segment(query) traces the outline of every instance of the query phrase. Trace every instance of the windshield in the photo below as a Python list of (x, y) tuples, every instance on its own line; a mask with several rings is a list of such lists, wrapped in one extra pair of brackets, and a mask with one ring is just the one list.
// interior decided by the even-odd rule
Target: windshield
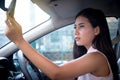
[[(49, 15), (42, 10), (30, 0), (16, 0), (15, 14), (14, 18), (15, 16), (15, 18), (20, 24), (22, 26), (23, 32), (24, 33), (29, 30), (36, 26), (36, 25), (40, 24), (45, 21), (49, 19), (50, 17)], [(5, 22), (6, 16), (6, 12), (1, 9), (0, 10), (0, 48), (1, 48), (6, 44), (10, 41), (9, 40), (5, 35), (5, 29), (6, 25)], [(7, 9), (10, 4), (12, 0), (5, 0), (5, 5)]]

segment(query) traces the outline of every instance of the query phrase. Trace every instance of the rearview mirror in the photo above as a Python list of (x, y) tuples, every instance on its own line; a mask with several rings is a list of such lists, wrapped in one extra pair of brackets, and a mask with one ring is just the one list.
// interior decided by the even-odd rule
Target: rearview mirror
[(16, 3), (16, 0), (12, 0), (9, 7), (7, 9), (5, 6), (5, 0), (0, 0), (0, 8), (5, 11), (6, 11), (13, 17), (14, 16), (14, 12)]

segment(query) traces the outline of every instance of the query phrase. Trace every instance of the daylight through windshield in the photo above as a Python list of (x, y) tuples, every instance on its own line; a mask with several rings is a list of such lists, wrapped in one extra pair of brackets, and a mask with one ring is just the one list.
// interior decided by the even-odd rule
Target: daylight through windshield
[[(29, 30), (39, 24), (49, 19), (51, 17), (47, 14), (36, 5), (31, 2), (31, 0), (16, 0), (15, 15), (15, 19), (21, 24), (23, 31), (23, 33)], [(5, 35), (5, 26), (6, 28), (5, 22), (6, 16), (6, 12), (1, 9), (0, 10), (0, 48), (1, 48), (10, 41), (8, 39)], [(6, 1), (5, 3), (5, 7), (6, 5), (7, 9), (10, 4), (12, 0), (5, 0)]]

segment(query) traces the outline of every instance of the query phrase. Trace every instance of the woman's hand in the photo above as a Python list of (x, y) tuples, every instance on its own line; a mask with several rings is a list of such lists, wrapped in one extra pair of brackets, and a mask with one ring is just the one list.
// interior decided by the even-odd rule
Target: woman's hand
[(7, 12), (6, 16), (7, 14), (6, 24), (7, 26), (6, 31), (6, 35), (12, 42), (16, 43), (20, 42), (23, 38), (22, 33), (22, 29), (20, 25), (18, 24), (14, 18), (15, 17), (10, 16)]

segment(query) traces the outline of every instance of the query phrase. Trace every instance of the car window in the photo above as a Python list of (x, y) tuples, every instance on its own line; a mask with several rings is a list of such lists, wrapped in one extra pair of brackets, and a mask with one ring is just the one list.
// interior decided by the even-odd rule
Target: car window
[[(14, 16), (16, 20), (20, 23), (21, 26), (22, 24), (23, 33), (24, 33), (29, 30), (35, 27), (35, 26), (44, 22), (50, 18), (50, 16), (42, 10), (35, 4), (30, 1), (32, 0), (16, 0), (15, 15), (16, 16)], [(4, 46), (4, 45), (10, 41), (8, 39), (5, 35), (5, 26), (6, 28), (5, 22), (6, 16), (6, 12), (1, 9), (0, 10), (0, 48)], [(12, 0), (5, 0), (5, 5), (7, 9), (10, 4)]]
[[(74, 33), (74, 24), (70, 24), (72, 25), (68, 25), (63, 28), (57, 30), (48, 34), (43, 37), (38, 39), (31, 43), (32, 47), (36, 49), (37, 51), (41, 53), (45, 56), (53, 61), (53, 62), (57, 64), (61, 64), (73, 59), (73, 55), (72, 53), (73, 47), (74, 37), (73, 33), (74, 35), (73, 31)], [(116, 36), (118, 25), (118, 20), (114, 17), (107, 17), (106, 20), (107, 18), (108, 25), (110, 30), (111, 40)]]
[(48, 58), (54, 62), (54, 63), (59, 64), (64, 63), (72, 59), (73, 59), (72, 54), (73, 42), (74, 38), (73, 33), (74, 27), (73, 29), (73, 24), (66, 26), (63, 28), (62, 28), (50, 33), (39, 39), (38, 39), (31, 43), (32, 47), (36, 49), (37, 51), (41, 53)]
[(108, 17), (106, 18), (108, 23), (110, 34), (111, 40), (116, 37), (117, 33), (118, 25), (118, 19), (114, 17)]

